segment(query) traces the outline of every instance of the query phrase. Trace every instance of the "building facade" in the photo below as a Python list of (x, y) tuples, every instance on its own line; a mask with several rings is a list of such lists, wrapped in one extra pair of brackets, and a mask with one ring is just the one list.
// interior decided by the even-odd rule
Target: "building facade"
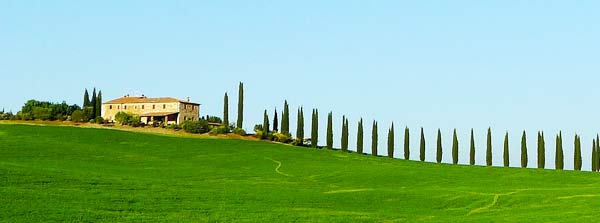
[(126, 96), (103, 103), (102, 108), (102, 117), (107, 121), (114, 122), (116, 113), (124, 112), (141, 116), (140, 117), (142, 122), (148, 124), (152, 124), (156, 122), (168, 124), (179, 124), (188, 120), (195, 121), (199, 120), (200, 114), (200, 104), (196, 103), (190, 102), (189, 98), (185, 101), (170, 97), (156, 98), (149, 98), (143, 95), (134, 97), (130, 96)]

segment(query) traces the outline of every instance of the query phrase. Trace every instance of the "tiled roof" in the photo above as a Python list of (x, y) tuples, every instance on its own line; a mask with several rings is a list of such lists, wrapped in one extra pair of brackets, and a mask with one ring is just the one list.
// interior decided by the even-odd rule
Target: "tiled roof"
[(149, 98), (144, 96), (138, 97), (125, 96), (125, 97), (118, 98), (104, 103), (102, 104), (119, 104), (140, 103), (173, 103), (177, 102), (191, 104), (195, 104), (199, 105), (199, 104), (191, 102), (185, 101), (170, 97), (153, 98)]

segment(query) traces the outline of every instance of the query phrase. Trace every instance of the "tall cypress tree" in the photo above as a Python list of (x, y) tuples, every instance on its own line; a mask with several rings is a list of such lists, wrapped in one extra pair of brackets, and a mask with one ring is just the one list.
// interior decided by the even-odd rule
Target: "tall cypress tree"
[(229, 125), (229, 107), (228, 96), (227, 91), (224, 96), (223, 113), (223, 121), (222, 125), (228, 127)]
[(363, 150), (364, 146), (364, 138), (363, 123), (363, 119), (361, 118), (358, 123), (357, 136), (357, 153), (362, 154), (365, 152)]
[(275, 109), (274, 112), (273, 127), (273, 132), (279, 132), (278, 121), (278, 116), (277, 109)]
[(556, 137), (556, 145), (555, 164), (555, 169), (559, 170), (563, 170), (564, 168), (564, 154), (562, 144), (562, 134), (563, 133), (559, 132)]
[(342, 130), (341, 143), (341, 147), (342, 151), (348, 151), (348, 134), (348, 121), (346, 117), (344, 116), (343, 115), (342, 124)]
[(318, 111), (317, 109), (313, 109), (312, 118), (311, 138), (311, 146), (315, 148), (319, 147), (318, 146)]
[(409, 160), (410, 158), (410, 137), (409, 128), (407, 127), (405, 127), (404, 142), (404, 158), (405, 160)]
[(372, 150), (371, 154), (374, 156), (378, 156), (378, 129), (377, 122), (375, 121), (373, 121), (372, 132), (372, 139), (371, 144), (372, 144), (371, 148)]
[(443, 152), (442, 147), (442, 140), (441, 135), (441, 131), (438, 127), (437, 138), (437, 146), (436, 159), (437, 163), (441, 163), (442, 159)]
[(102, 116), (102, 94), (101, 90), (100, 90), (97, 95), (96, 100), (96, 117)]
[(458, 147), (458, 142), (456, 130), (455, 128), (453, 132), (453, 137), (452, 152), (453, 164), (458, 164), (458, 158), (459, 154)]
[(524, 129), (522, 136), (521, 143), (521, 167), (523, 168), (527, 168), (528, 162), (527, 146), (526, 139), (526, 133)]
[(540, 148), (538, 162), (538, 168), (543, 169), (545, 169), (545, 143), (544, 132), (542, 131), (540, 135)]
[(387, 146), (388, 154), (387, 154), (389, 158), (393, 158), (394, 152), (394, 125), (393, 122), (390, 129), (388, 132), (388, 141)]
[(282, 116), (281, 133), (285, 135), (290, 135), (289, 128), (289, 106), (287, 102), (287, 100), (285, 100), (284, 104), (284, 108)]
[(303, 145), (304, 139), (304, 120), (303, 109), (301, 106), (298, 110), (297, 126), (296, 137), (299, 141), (298, 143), (301, 145)]
[(326, 144), (328, 149), (333, 149), (333, 121), (332, 112), (331, 112), (329, 113), (328, 114), (327, 131), (326, 140)]
[(97, 105), (96, 107), (97, 101), (97, 97), (96, 90), (94, 87), (92, 97), (90, 105), (92, 108), (92, 114), (94, 116), (90, 118), (95, 119), (97, 116)]
[(269, 120), (267, 112), (267, 110), (264, 111), (263, 122), (263, 129), (262, 138), (265, 139), (267, 138), (270, 128), (269, 124)]
[(87, 89), (85, 89), (84, 93), (84, 97), (83, 104), (82, 108), (84, 108), (88, 106), (90, 106), (90, 100), (89, 95)]
[(503, 161), (504, 167), (509, 167), (510, 163), (509, 158), (509, 139), (508, 132), (506, 132), (504, 140), (504, 144)]
[(426, 144), (424, 132), (423, 127), (421, 127), (421, 131), (420, 144), (420, 161), (425, 161), (425, 148)]
[(470, 144), (470, 165), (475, 165), (475, 147), (474, 136), (473, 129), (471, 129)]
[(241, 82), (239, 83), (238, 96), (238, 110), (237, 123), (237, 128), (242, 129), (243, 127), (243, 114), (244, 98), (244, 94), (243, 83)]
[(597, 168), (597, 164), (596, 141), (597, 140), (593, 139), (591, 158), (591, 168), (592, 172), (596, 172)]
[(597, 156), (596, 164), (596, 168), (597, 166), (596, 170), (597, 172), (600, 171), (600, 135), (597, 135), (596, 142), (596, 158)]
[(487, 142), (486, 159), (486, 165), (488, 166), (492, 166), (492, 145), (491, 132), (491, 128), (488, 128), (487, 135)]
[(574, 170), (576, 171), (580, 171), (582, 166), (582, 159), (580, 138), (576, 133), (575, 137), (574, 146)]

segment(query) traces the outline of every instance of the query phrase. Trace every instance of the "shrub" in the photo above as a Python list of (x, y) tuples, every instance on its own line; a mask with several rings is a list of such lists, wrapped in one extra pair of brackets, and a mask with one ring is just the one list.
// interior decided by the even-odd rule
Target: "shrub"
[(262, 133), (263, 129), (263, 125), (261, 124), (256, 124), (253, 129), (255, 132), (261, 131)]
[(221, 126), (217, 127), (213, 127), (209, 132), (209, 134), (214, 135), (222, 134), (226, 134), (230, 131), (229, 130), (227, 126)]
[(99, 124), (103, 124), (105, 120), (100, 116), (99, 116), (95, 118), (95, 123)]
[(254, 137), (260, 139), (262, 138), (263, 132), (261, 131), (256, 131), (255, 129), (255, 132)]
[(221, 118), (216, 116), (209, 116), (207, 119), (208, 122), (211, 123), (221, 123), (223, 122)]
[(240, 128), (236, 128), (233, 132), (234, 134), (241, 135), (246, 135), (246, 131), (244, 129)]
[(71, 120), (75, 122), (82, 122), (84, 119), (84, 114), (82, 110), (78, 110), (74, 111), (71, 115)]
[(289, 135), (281, 133), (276, 132), (272, 134), (273, 136), (273, 140), (284, 143), (287, 143), (291, 141), (291, 137)]
[(139, 115), (133, 115), (129, 113), (121, 112), (120, 112), (115, 115), (115, 121), (120, 124), (123, 125), (128, 125), (134, 127), (138, 127), (142, 125), (141, 120)]
[(210, 128), (207, 120), (201, 120), (199, 121), (186, 121), (181, 124), (181, 128), (186, 132), (191, 133), (200, 133), (200, 134), (209, 132)]
[(181, 126), (176, 124), (169, 124), (165, 125), (163, 122), (161, 125), (162, 128), (177, 130), (180, 130), (181, 128)]

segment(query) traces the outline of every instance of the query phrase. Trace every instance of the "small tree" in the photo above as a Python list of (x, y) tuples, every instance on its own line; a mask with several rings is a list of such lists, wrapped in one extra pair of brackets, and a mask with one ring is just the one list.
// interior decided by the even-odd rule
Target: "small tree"
[(348, 151), (348, 140), (349, 136), (348, 131), (348, 121), (346, 117), (344, 116), (343, 115), (342, 124), (342, 130), (341, 143), (341, 147), (342, 151)]
[(238, 109), (237, 124), (236, 122), (238, 130), (239, 129), (243, 129), (243, 114), (244, 98), (244, 94), (243, 83), (241, 82), (239, 83), (238, 96)]
[(421, 127), (421, 131), (420, 144), (420, 161), (425, 161), (425, 148), (426, 144), (424, 132), (423, 127)]
[(394, 152), (394, 124), (392, 123), (391, 127), (388, 132), (388, 139), (387, 146), (388, 154), (387, 154), (389, 158), (393, 158)]
[(580, 138), (576, 133), (575, 137), (574, 146), (574, 170), (576, 171), (580, 171), (582, 166), (582, 159)]
[(102, 116), (102, 93), (103, 92), (99, 91), (96, 98), (96, 105), (95, 103), (96, 109), (96, 117), (93, 118), (97, 119)]
[(92, 107), (92, 119), (98, 116), (97, 107), (97, 97), (96, 90), (94, 87), (93, 92), (91, 102), (89, 106)]
[(442, 130), (438, 129), (437, 136), (437, 148), (436, 159), (437, 163), (441, 163), (442, 159), (442, 152), (443, 154), (442, 148), (442, 144), (441, 131)]
[(487, 142), (486, 159), (486, 165), (488, 166), (492, 166), (492, 145), (491, 132), (491, 128), (488, 128), (487, 135)]
[(545, 167), (545, 142), (543, 132), (538, 132), (538, 168), (540, 169), (544, 169)]
[(508, 132), (506, 132), (504, 140), (504, 144), (503, 161), (504, 167), (509, 167), (509, 139)]
[(90, 100), (89, 95), (87, 89), (85, 89), (84, 93), (84, 97), (83, 104), (82, 108), (89, 106), (90, 106), (91, 102), (90, 104)]
[(270, 130), (269, 121), (269, 116), (268, 118), (267, 110), (264, 111), (263, 125), (263, 129), (262, 138), (264, 139), (268, 138), (268, 134)]
[(562, 134), (563, 133), (559, 132), (556, 137), (556, 145), (555, 164), (555, 169), (559, 170), (563, 170), (564, 168), (564, 156), (562, 144)]
[(287, 102), (287, 100), (285, 100), (284, 104), (284, 108), (282, 116), (281, 133), (285, 135), (290, 135), (289, 126), (289, 106)]
[(591, 163), (592, 172), (596, 172), (597, 170), (597, 156), (596, 145), (596, 141), (597, 140), (593, 139), (591, 158), (592, 158)]
[(407, 127), (405, 127), (404, 142), (404, 156), (405, 160), (409, 160), (410, 158), (410, 139), (409, 128)]
[(521, 143), (521, 167), (523, 168), (527, 168), (528, 162), (527, 146), (526, 139), (526, 133), (524, 129), (522, 136)]
[(227, 91), (224, 96), (224, 100), (223, 115), (223, 121), (222, 125), (228, 127), (229, 125), (229, 107), (228, 96)]
[(329, 113), (328, 114), (327, 131), (326, 140), (328, 150), (329, 149), (333, 149), (333, 121), (332, 112), (331, 112)]
[(299, 141), (299, 145), (302, 145), (304, 140), (304, 120), (303, 109), (301, 106), (298, 110), (297, 126), (296, 137)]
[(452, 154), (452, 156), (454, 165), (458, 164), (458, 160), (459, 154), (458, 148), (459, 146), (457, 136), (456, 129), (454, 129), (453, 134)]
[(279, 132), (278, 116), (277, 109), (275, 109), (274, 112), (273, 127), (273, 132)]
[(475, 165), (475, 147), (474, 136), (473, 129), (471, 129), (470, 144), (470, 165)]
[(311, 146), (315, 148), (317, 148), (318, 144), (318, 111), (317, 109), (313, 109), (312, 117), (311, 140)]
[(364, 139), (363, 141), (364, 135), (363, 126), (363, 122), (362, 118), (361, 118), (358, 123), (357, 138), (357, 153), (361, 154), (365, 153), (363, 152), (364, 144)]
[(375, 121), (373, 121), (372, 134), (372, 142), (371, 140), (372, 146), (371, 145), (372, 152), (370, 153), (374, 156), (378, 156), (378, 150), (377, 152), (378, 142), (378, 129), (377, 122)]

